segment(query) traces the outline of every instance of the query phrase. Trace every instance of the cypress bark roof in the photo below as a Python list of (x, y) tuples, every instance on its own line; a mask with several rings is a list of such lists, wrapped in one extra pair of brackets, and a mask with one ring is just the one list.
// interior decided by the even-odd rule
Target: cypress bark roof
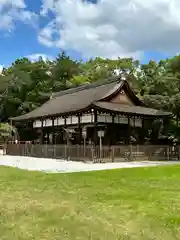
[(61, 114), (64, 114), (70, 112), (75, 112), (86, 108), (93, 102), (97, 101), (106, 97), (110, 95), (114, 92), (119, 89), (123, 82), (116, 78), (117, 79), (110, 79), (110, 80), (103, 83), (99, 82), (67, 90), (54, 94), (52, 98), (40, 107), (27, 114), (13, 118), (11, 119), (14, 120), (22, 120), (33, 119), (41, 117), (50, 116)]
[(94, 103), (94, 105), (101, 109), (113, 111), (111, 112), (120, 112), (125, 114), (136, 115), (142, 116), (140, 115), (147, 116), (166, 116), (171, 115), (171, 113), (167, 112), (165, 112), (158, 110), (150, 108), (148, 108), (140, 106), (129, 106), (122, 104), (113, 103), (107, 102), (98, 102)]
[[(131, 90), (128, 83), (125, 81), (120, 79), (120, 77), (115, 77), (104, 80), (106, 81), (99, 81), (95, 83), (82, 86), (57, 93), (53, 94), (52, 98), (40, 107), (24, 115), (16, 117), (10, 119), (15, 121), (28, 120), (60, 115), (64, 115), (70, 113), (81, 112), (79, 111), (85, 110), (89, 108), (93, 105), (97, 107), (119, 112), (134, 113), (146, 115), (157, 115), (159, 111), (146, 108), (139, 106), (143, 106), (143, 104), (135, 95)], [(127, 106), (126, 107), (121, 104), (116, 104), (106, 102), (104, 103), (99, 101), (107, 101), (120, 91), (124, 87), (125, 87), (130, 97), (133, 101), (139, 107)], [(122, 105), (118, 107), (117, 105)]]

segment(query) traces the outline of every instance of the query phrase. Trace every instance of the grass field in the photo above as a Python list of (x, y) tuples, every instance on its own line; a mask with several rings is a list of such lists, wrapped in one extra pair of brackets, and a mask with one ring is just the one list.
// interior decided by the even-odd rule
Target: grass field
[(65, 239), (72, 240), (76, 239), (81, 240), (92, 239), (113, 240), (118, 239), (129, 240), (145, 240), (152, 239), (163, 240), (180, 239), (180, 165), (174, 166), (155, 167), (147, 168), (125, 169), (83, 173), (48, 175), (49, 174), (28, 172), (22, 170), (0, 167), (0, 239), (3, 240), (57, 240)]

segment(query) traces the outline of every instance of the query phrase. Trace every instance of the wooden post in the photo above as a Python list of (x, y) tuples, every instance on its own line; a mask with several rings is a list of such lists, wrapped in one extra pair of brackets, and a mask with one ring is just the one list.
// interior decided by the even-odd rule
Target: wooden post
[(130, 143), (130, 117), (128, 117), (128, 138), (127, 141), (129, 145)]
[(67, 158), (67, 145), (65, 143), (65, 154), (64, 155), (66, 160)]
[(54, 156), (56, 159), (56, 145), (55, 144), (53, 145), (54, 149)]
[(47, 139), (46, 144), (49, 144), (50, 142), (50, 136), (49, 131), (45, 134), (47, 134)]
[(133, 155), (132, 150), (132, 144), (130, 142), (130, 160), (131, 162), (133, 158), (132, 157), (132, 153)]
[(78, 141), (79, 145), (81, 145), (82, 137), (82, 132), (81, 121), (81, 117), (79, 114), (78, 119), (78, 135), (79, 133)]
[(97, 111), (94, 110), (94, 146), (96, 146), (97, 142)]
[(141, 136), (141, 143), (144, 144), (145, 137), (144, 133), (145, 127), (144, 118), (142, 119), (142, 123)]
[(86, 155), (86, 138), (87, 137), (83, 136), (84, 144), (84, 158)]
[(101, 134), (99, 138), (100, 140), (100, 163), (102, 160), (102, 138)]
[(112, 162), (115, 162), (114, 157), (115, 159), (114, 148), (115, 147), (111, 147), (112, 152), (111, 150), (112, 153)]
[(81, 132), (82, 132), (83, 140), (83, 146), (84, 158), (86, 155), (86, 139), (87, 135), (86, 131), (87, 131), (85, 127), (84, 127)]
[(104, 132), (105, 131), (101, 130), (99, 131), (98, 132), (99, 141), (100, 151), (100, 162), (101, 162), (103, 158), (102, 153), (102, 149), (103, 151), (102, 146), (102, 137), (104, 137)]
[(46, 142), (45, 149), (45, 157), (47, 157), (47, 146), (48, 146)]
[(91, 149), (91, 157), (94, 164), (95, 157), (94, 154), (94, 148), (92, 144)]
[(52, 143), (54, 146), (55, 142), (55, 137), (54, 124), (54, 117), (52, 120)]
[(44, 138), (43, 125), (43, 120), (41, 120), (41, 124), (40, 135), (40, 144), (43, 144), (44, 142)]
[(168, 146), (167, 148), (167, 154), (168, 162), (170, 159), (170, 150)]
[(65, 155), (65, 159), (68, 159), (67, 153), (68, 149), (67, 150), (68, 146), (68, 137), (70, 136), (67, 136), (67, 130), (66, 132), (67, 125), (67, 121), (65, 116), (64, 123), (64, 127), (65, 125), (63, 134), (64, 136), (63, 137), (65, 141), (65, 146), (64, 144), (65, 149), (63, 150), (65, 150), (64, 155)]

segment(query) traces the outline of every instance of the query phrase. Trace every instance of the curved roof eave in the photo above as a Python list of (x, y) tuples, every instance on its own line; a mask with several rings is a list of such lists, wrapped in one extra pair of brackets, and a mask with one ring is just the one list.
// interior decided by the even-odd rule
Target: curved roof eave
[(169, 117), (173, 115), (172, 113), (168, 112), (164, 112), (156, 109), (148, 108), (140, 106), (132, 106), (120, 104), (115, 103), (103, 102), (94, 102), (93, 105), (95, 108), (104, 110), (104, 111), (108, 110), (113, 112), (126, 114), (133, 115), (143, 116), (154, 117)]

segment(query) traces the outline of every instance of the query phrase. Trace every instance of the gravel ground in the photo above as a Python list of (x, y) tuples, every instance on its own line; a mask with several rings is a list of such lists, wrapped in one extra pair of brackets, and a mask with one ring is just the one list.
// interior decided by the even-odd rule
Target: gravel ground
[(140, 162), (130, 162), (108, 163), (102, 163), (98, 164), (78, 162), (61, 160), (38, 158), (27, 157), (13, 156), (2, 156), (1, 154), (0, 159), (0, 165), (3, 166), (8, 166), (26, 170), (33, 171), (41, 171), (49, 173), (73, 172), (93, 171), (111, 169), (127, 168), (142, 167), (156, 166), (158, 165), (177, 164), (177, 162), (146, 162), (148, 161)]

